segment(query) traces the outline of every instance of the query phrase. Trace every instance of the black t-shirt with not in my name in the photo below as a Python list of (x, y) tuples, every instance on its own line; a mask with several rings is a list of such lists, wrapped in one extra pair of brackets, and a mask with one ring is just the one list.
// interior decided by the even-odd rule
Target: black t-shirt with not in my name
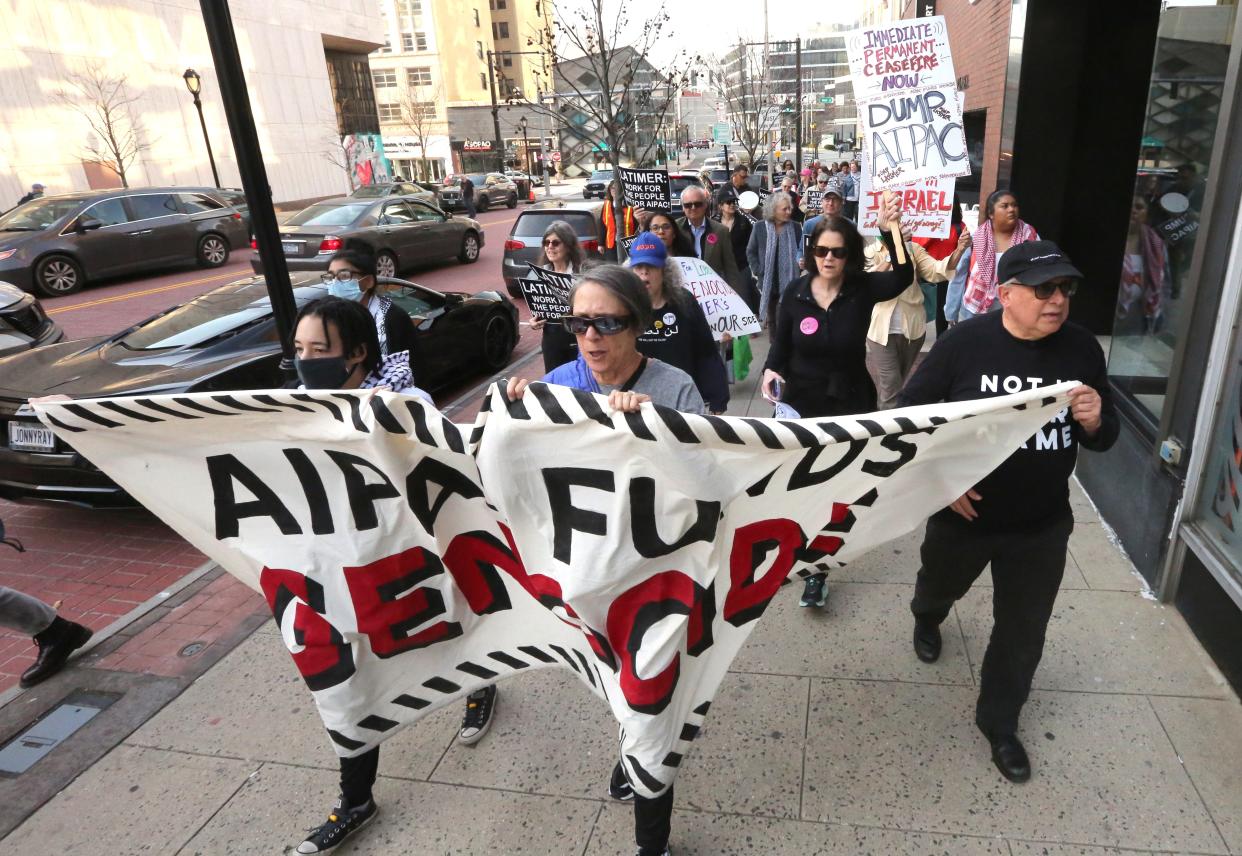
[(1004, 328), (1001, 312), (993, 312), (959, 323), (939, 339), (899, 396), (899, 406), (989, 398), (1075, 379), (1096, 390), (1101, 397), (1101, 426), (1090, 438), (1065, 409), (1043, 426), (1004, 462), (974, 487), (982, 499), (971, 502), (980, 516), (970, 523), (948, 508), (937, 513), (937, 519), (999, 532), (1036, 529), (1069, 512), (1068, 480), (1074, 469), (1079, 445), (1095, 452), (1109, 449), (1119, 435), (1119, 421), (1110, 390), (1104, 353), (1094, 336), (1084, 328), (1068, 321), (1057, 332), (1038, 340), (1017, 339)]

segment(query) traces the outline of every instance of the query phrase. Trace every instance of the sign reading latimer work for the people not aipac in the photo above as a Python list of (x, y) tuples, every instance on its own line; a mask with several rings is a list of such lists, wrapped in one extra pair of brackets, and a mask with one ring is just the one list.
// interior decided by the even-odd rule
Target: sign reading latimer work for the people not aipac
[(532, 317), (539, 319), (556, 319), (571, 313), (568, 298), (573, 279), (572, 274), (556, 272), (530, 263), (529, 266), (532, 276), (518, 281)]
[[(187, 540), (267, 600), (284, 645), (308, 687), (336, 753), (355, 757), (471, 691), (545, 667), (569, 670), (608, 707), (621, 727), (620, 761), (637, 794), (656, 797), (670, 787), (736, 654), (786, 579), (836, 567), (905, 532), (964, 493), (1036, 432), (1061, 436), (1071, 382), (1002, 397), (823, 419), (783, 420), (689, 415), (645, 404), (638, 413), (611, 412), (604, 396), (536, 382), (515, 402), (494, 384), (473, 426), (456, 426), (422, 399), (382, 390), (283, 390), (157, 395), (35, 404), (36, 412), (55, 433)], [(600, 777), (615, 759), (594, 758)], [(585, 751), (568, 741), (562, 752)]]
[(874, 189), (882, 190), (924, 179), (969, 175), (970, 167), (946, 24), (943, 16), (904, 20), (858, 30), (847, 38), (847, 49), (863, 135), (863, 171), (869, 174)]
[(626, 203), (631, 206), (648, 210), (668, 211), (671, 207), (671, 194), (668, 174), (666, 169), (635, 169), (619, 166), (618, 173)]

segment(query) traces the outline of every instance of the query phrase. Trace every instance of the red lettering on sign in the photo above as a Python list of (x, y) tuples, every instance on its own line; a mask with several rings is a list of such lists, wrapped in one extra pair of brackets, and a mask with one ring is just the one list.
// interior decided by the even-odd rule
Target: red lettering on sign
[(462, 635), (461, 625), (456, 622), (440, 621), (418, 632), (411, 631), (446, 612), (443, 596), (438, 588), (421, 585), (444, 572), (444, 566), (439, 557), (420, 546), (363, 566), (342, 568), (354, 605), (359, 633), (367, 635), (373, 652), (380, 658), (388, 658), (407, 651), (422, 648)]
[(317, 609), (324, 609), (323, 590), (317, 582), (296, 571), (263, 567), (260, 577), (260, 585), (278, 626), (283, 626), (285, 613), (292, 604), (294, 609), (292, 628), (295, 642), (302, 650), (290, 653), (300, 673), (312, 691), (326, 689), (346, 681), (355, 671), (352, 650), (334, 626)]
[[(735, 626), (740, 626), (759, 617), (793, 567), (797, 552), (805, 542), (805, 536), (797, 523), (788, 519), (770, 519), (749, 524), (736, 530), (729, 560), (730, 564), (731, 585), (724, 604), (723, 618)], [(769, 570), (757, 581), (753, 577), (755, 571), (772, 546), (778, 551)]]

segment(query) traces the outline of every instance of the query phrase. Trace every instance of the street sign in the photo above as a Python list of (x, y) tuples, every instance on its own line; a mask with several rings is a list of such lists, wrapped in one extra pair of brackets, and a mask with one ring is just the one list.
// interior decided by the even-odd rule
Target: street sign
[(779, 125), (781, 112), (781, 108), (776, 105), (767, 105), (760, 111), (759, 122), (759, 127), (761, 131), (768, 131), (775, 130)]
[(560, 151), (553, 151), (551, 154), (551, 158), (553, 162), (560, 162), (562, 159), (562, 155)]
[(727, 143), (731, 141), (732, 135), (731, 126), (727, 123), (720, 122), (713, 126), (713, 141), (719, 143)]
[(833, 105), (835, 102), (835, 96), (821, 96), (819, 100), (821, 104), (829, 105)]

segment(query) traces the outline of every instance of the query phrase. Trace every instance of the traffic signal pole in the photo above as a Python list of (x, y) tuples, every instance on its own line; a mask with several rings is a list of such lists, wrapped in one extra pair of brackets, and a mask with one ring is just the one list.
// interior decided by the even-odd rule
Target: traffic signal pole
[(800, 177), (802, 168), (802, 145), (803, 141), (802, 126), (803, 119), (802, 106), (802, 73), (801, 50), (801, 40), (799, 36), (795, 41), (796, 51), (796, 103), (795, 107), (796, 113), (795, 148), (795, 171)]

